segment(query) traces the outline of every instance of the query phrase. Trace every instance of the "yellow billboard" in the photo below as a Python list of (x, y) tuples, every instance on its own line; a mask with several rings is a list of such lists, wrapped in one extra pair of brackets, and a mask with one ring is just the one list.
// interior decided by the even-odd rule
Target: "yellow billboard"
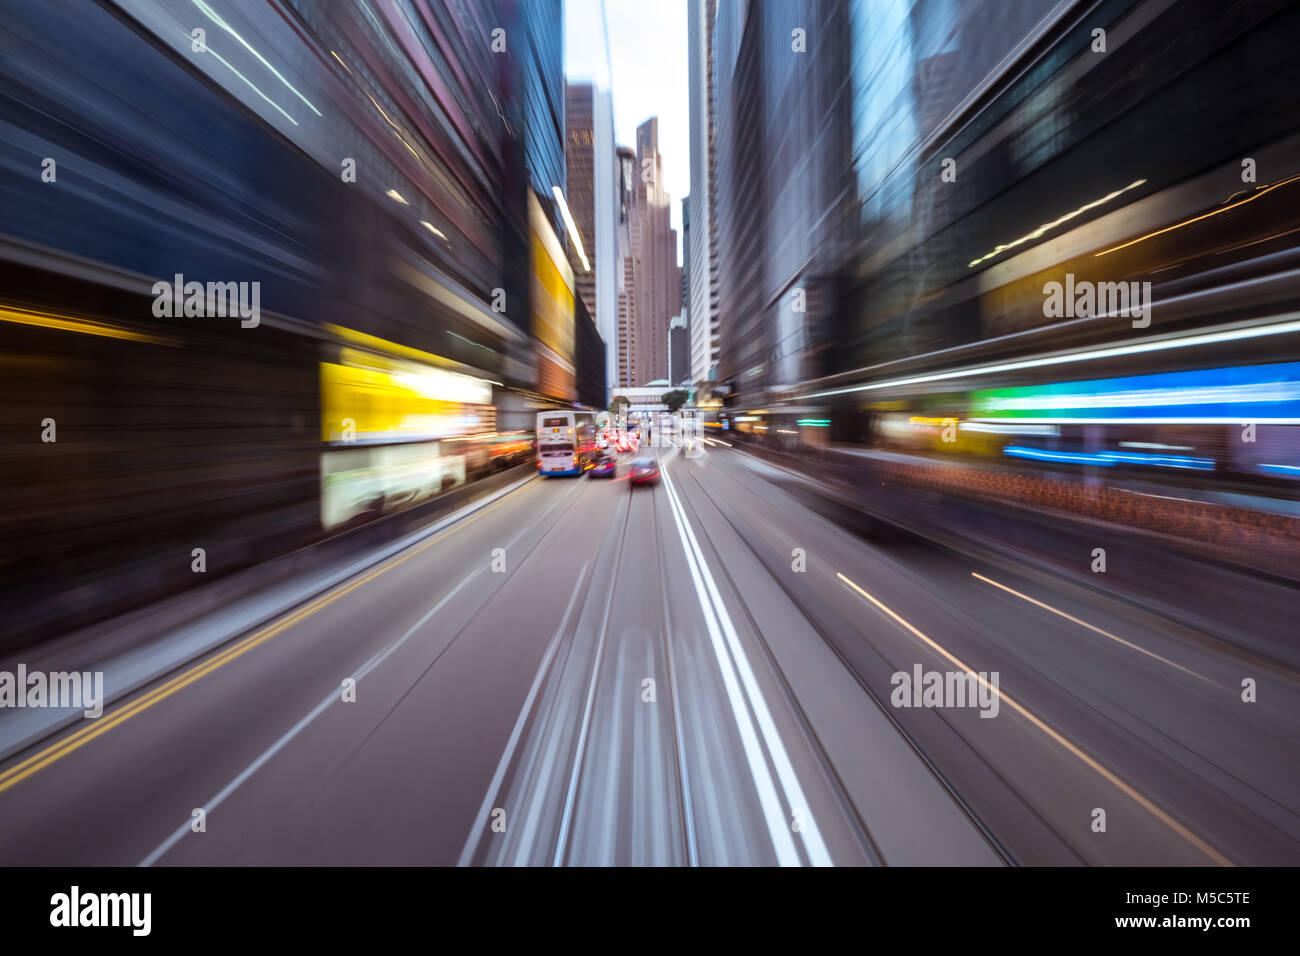
[(536, 343), (538, 376), (537, 391), (566, 401), (576, 398), (575, 336), (574, 317), (575, 308), (574, 277), (562, 247), (540, 203), (530, 190), (529, 205), (532, 259), (531, 297), (532, 303), (532, 327)]
[(329, 442), (433, 440), (490, 431), (495, 427), (490, 386), (481, 380), (433, 367), (383, 361), (342, 348), (341, 361), (320, 363), (322, 440)]
[[(389, 353), (341, 345), (334, 361), (320, 361), (321, 455), (321, 523), (327, 531), (415, 504), (465, 483), (467, 476), (466, 448), (473, 436), (496, 436), (491, 382), (430, 363), (417, 351), (396, 346)], [(355, 342), (359, 334), (338, 337)]]

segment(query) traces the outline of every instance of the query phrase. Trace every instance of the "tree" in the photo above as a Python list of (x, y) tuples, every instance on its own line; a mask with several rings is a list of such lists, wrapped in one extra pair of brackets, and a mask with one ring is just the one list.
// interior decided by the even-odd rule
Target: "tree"
[(609, 409), (610, 413), (617, 417), (623, 415), (625, 411), (630, 405), (629, 400), (625, 397), (620, 395), (614, 397), (611, 401)]
[(675, 389), (661, 394), (660, 401), (667, 406), (669, 412), (676, 412), (689, 400), (689, 395), (687, 391), (682, 389)]

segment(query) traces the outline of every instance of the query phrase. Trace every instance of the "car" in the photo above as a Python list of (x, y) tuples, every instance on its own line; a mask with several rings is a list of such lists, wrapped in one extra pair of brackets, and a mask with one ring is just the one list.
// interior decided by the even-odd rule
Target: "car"
[(611, 478), (616, 476), (617, 467), (615, 459), (611, 456), (606, 454), (602, 454), (597, 457), (587, 472), (589, 477), (596, 478), (600, 477)]
[(635, 460), (631, 466), (630, 479), (633, 484), (646, 484), (658, 482), (660, 473), (657, 460), (652, 457), (644, 457)]

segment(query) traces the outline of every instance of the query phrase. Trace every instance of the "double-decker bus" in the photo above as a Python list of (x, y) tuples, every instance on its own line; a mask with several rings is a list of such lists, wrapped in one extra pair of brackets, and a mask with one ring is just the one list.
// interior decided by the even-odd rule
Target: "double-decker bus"
[(558, 409), (537, 412), (537, 461), (539, 473), (544, 476), (580, 475), (590, 466), (598, 451), (595, 415), (591, 412)]

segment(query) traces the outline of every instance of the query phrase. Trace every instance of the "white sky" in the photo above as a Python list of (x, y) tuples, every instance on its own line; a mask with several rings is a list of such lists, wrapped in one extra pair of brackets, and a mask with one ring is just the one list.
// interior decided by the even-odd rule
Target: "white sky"
[[(593, 80), (604, 86), (607, 73), (611, 75), (617, 145), (635, 147), (635, 128), (652, 115), (657, 115), (665, 184), (672, 201), (672, 225), (678, 230), (679, 262), (681, 255), (681, 199), (689, 193), (689, 120), (686, 0), (566, 0), (566, 72), (570, 80)], [(601, 17), (602, 5), (608, 25), (610, 63), (607, 71)]]

